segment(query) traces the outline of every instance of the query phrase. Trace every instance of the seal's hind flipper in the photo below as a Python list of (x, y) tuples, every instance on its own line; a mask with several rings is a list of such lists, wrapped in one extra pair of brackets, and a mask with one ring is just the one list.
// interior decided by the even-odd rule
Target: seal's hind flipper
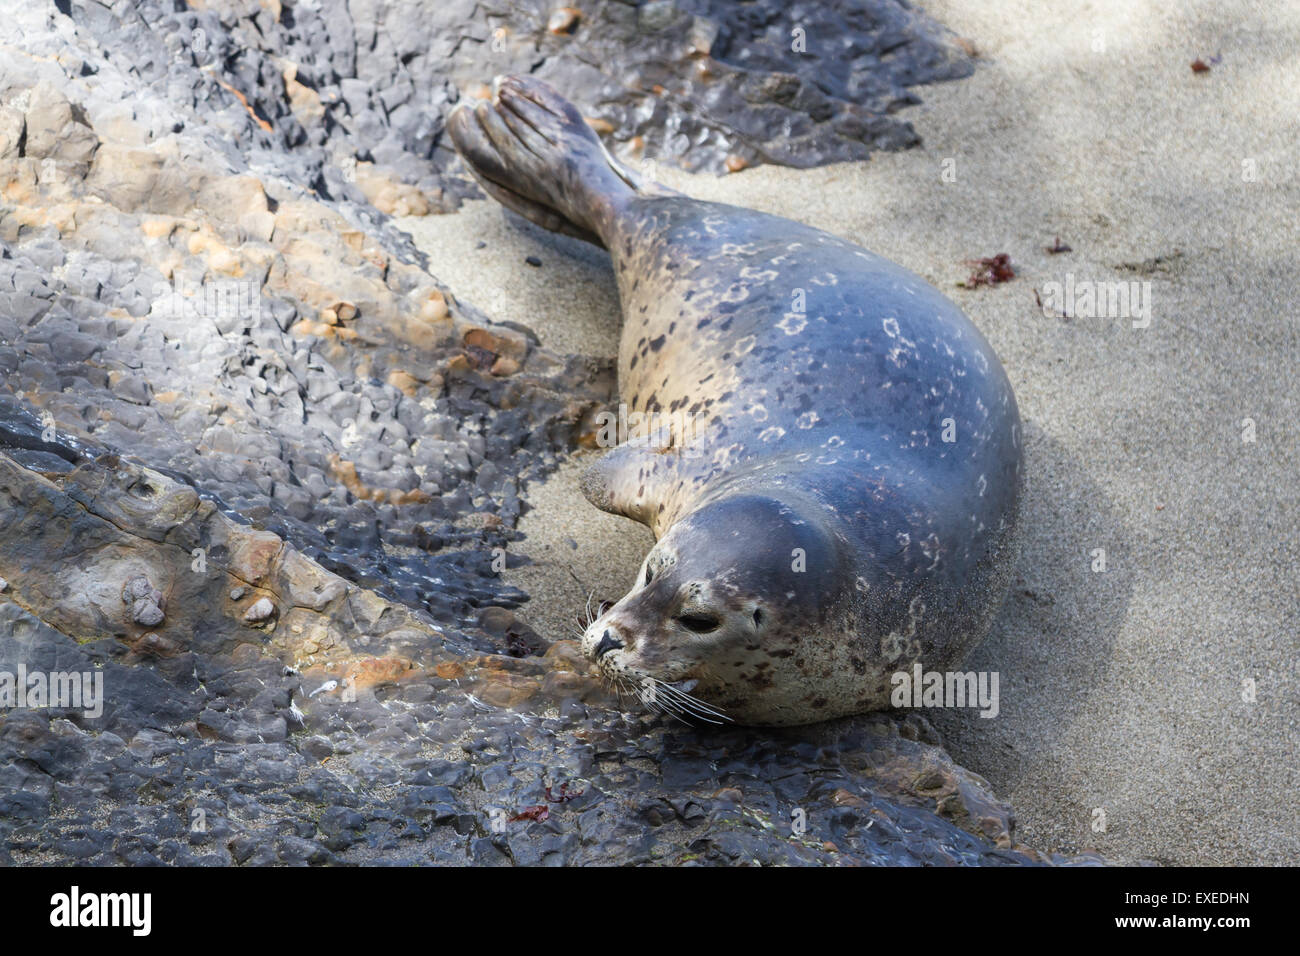
[(524, 218), (549, 231), (571, 236), (597, 246), (604, 246), (603, 242), (597, 235), (575, 225), (555, 211), (532, 201), (508, 189), (482, 177), (477, 177), (481, 188), (491, 197), (506, 207)]
[(600, 234), (622, 200), (635, 194), (638, 182), (614, 161), (577, 109), (546, 84), (532, 77), (497, 77), (491, 100), (459, 104), (448, 119), (448, 130), (455, 147), (485, 191), (508, 207), (543, 227), (601, 244)]
[(590, 503), (602, 511), (625, 516), (644, 523), (645, 496), (636, 494), (640, 477), (648, 464), (649, 448), (625, 444), (609, 451), (584, 470), (580, 478), (581, 491)]
[(676, 509), (667, 507), (668, 503), (676, 499), (673, 486), (681, 485), (681, 455), (680, 450), (659, 448), (643, 442), (634, 442), (621, 445), (609, 451), (584, 471), (580, 479), (580, 487), (587, 500), (600, 510), (627, 517), (646, 525), (658, 538), (665, 524), (675, 518)]

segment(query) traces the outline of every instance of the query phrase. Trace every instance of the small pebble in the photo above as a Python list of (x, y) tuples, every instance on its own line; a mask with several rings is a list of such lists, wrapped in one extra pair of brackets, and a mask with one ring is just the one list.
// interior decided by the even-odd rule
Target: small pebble
[(131, 617), (134, 622), (145, 627), (155, 627), (163, 621), (164, 617), (163, 609), (164, 603), (162, 592), (154, 588), (148, 578), (143, 575), (135, 575), (127, 580), (122, 589), (122, 601), (131, 607)]
[(539, 269), (542, 265), (542, 261), (538, 257), (529, 255), (525, 260), (526, 264)]
[(237, 601), (243, 598), (246, 593), (246, 589), (242, 587), (236, 587), (230, 591), (229, 597), (233, 601)]
[(164, 614), (159, 606), (145, 597), (134, 602), (132, 609), (132, 619), (137, 623), (145, 627), (154, 627), (163, 622)]
[(267, 598), (262, 598), (249, 607), (244, 616), (244, 621), (248, 623), (256, 623), (265, 620), (270, 617), (275, 613), (275, 608), (271, 601)]
[(576, 28), (581, 17), (580, 11), (573, 7), (562, 7), (553, 11), (550, 15), (547, 26), (548, 32), (556, 35), (570, 33)]

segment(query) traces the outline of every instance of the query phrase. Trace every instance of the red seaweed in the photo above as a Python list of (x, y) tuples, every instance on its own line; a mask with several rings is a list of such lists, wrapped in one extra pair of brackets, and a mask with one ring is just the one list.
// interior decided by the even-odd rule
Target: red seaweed
[(964, 284), (968, 288), (1002, 283), (1014, 278), (1016, 274), (1011, 264), (1009, 255), (1005, 253), (1000, 253), (992, 257), (973, 260), (966, 260), (966, 264), (976, 267)]
[(545, 791), (546, 799), (552, 803), (563, 803), (577, 798), (583, 795), (584, 791), (580, 790), (574, 791), (569, 791), (569, 783), (560, 784), (559, 790), (557, 794), (552, 794), (552, 786), (546, 786)]
[(517, 822), (527, 820), (541, 822), (547, 820), (549, 816), (549, 810), (547, 806), (543, 805), (531, 805), (523, 808), (521, 811), (510, 818), (510, 822)]

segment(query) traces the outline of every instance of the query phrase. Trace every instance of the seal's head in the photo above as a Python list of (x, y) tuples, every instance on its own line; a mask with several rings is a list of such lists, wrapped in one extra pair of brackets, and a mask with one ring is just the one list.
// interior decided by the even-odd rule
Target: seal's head
[(836, 592), (825, 571), (834, 566), (834, 542), (812, 507), (803, 514), (777, 498), (749, 494), (729, 497), (704, 505), (675, 524), (649, 552), (631, 591), (587, 626), (582, 641), (583, 652), (615, 686), (632, 691), (652, 707), (708, 720), (720, 715), (745, 723), (752, 714), (764, 714), (763, 724), (782, 704), (776, 698), (806, 683), (799, 674), (803, 637), (818, 634), (828, 598)]

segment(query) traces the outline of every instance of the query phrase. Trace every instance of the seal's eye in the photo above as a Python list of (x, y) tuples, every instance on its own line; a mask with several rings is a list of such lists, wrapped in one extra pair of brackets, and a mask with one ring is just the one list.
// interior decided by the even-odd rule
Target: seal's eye
[(651, 582), (652, 578), (652, 572), (651, 568), (647, 564), (645, 575), (644, 584), (648, 586)]
[(677, 617), (677, 621), (689, 630), (698, 633), (707, 633), (715, 630), (722, 624), (719, 618), (710, 615), (700, 614), (684, 614)]

